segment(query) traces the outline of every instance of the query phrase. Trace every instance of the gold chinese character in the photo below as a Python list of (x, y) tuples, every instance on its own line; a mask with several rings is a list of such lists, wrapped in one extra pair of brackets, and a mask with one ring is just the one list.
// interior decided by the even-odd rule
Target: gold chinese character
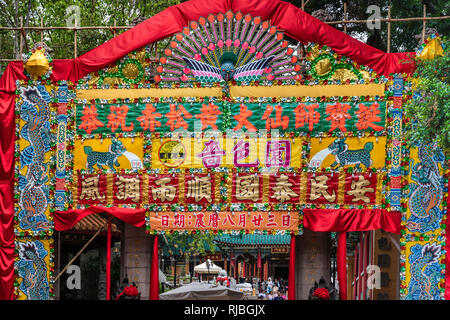
[(155, 180), (155, 184), (161, 187), (156, 188), (152, 188), (152, 196), (154, 200), (159, 199), (163, 202), (167, 200), (172, 202), (176, 195), (176, 189), (174, 186), (168, 185), (167, 184), (172, 180), (168, 177), (164, 177), (157, 180)]
[(188, 182), (188, 186), (187, 197), (191, 197), (195, 199), (196, 202), (200, 201), (204, 197), (208, 202), (212, 202), (211, 195), (211, 182), (210, 177), (206, 176), (202, 177), (195, 176), (194, 179), (189, 180)]
[(247, 175), (243, 176), (236, 176), (236, 193), (235, 195), (237, 200), (251, 200), (255, 202), (259, 200), (259, 177), (255, 175)]
[(117, 199), (122, 200), (130, 199), (135, 202), (139, 202), (140, 200), (140, 179), (136, 177), (126, 178), (128, 177), (117, 176), (118, 180), (115, 183), (118, 188), (118, 191), (116, 195)]
[(327, 191), (327, 190), (329, 186), (326, 184), (328, 180), (328, 178), (325, 174), (316, 178), (312, 178), (311, 181), (311, 185), (310, 200), (315, 200), (323, 196), (326, 200), (330, 202), (334, 202), (336, 198), (336, 195), (334, 190), (330, 195)]
[(352, 190), (348, 191), (348, 194), (353, 196), (352, 202), (356, 202), (361, 201), (368, 203), (370, 202), (370, 198), (365, 195), (366, 192), (374, 192), (374, 189), (366, 186), (370, 185), (370, 181), (365, 179), (364, 178), (363, 176), (359, 175), (358, 177), (358, 181), (352, 181), (351, 186)]
[(292, 183), (289, 182), (289, 179), (287, 175), (281, 174), (281, 176), (277, 178), (276, 184), (273, 189), (275, 193), (270, 197), (282, 202), (284, 202), (289, 200), (293, 197), (297, 197), (299, 195), (296, 193), (291, 189)]
[(100, 177), (96, 176), (91, 176), (93, 177), (88, 177), (84, 179), (82, 179), (81, 184), (82, 184), (81, 189), (82, 187), (81, 193), (79, 198), (82, 200), (84, 199), (89, 200), (95, 201), (96, 200), (104, 201), (105, 199), (105, 194), (101, 195), (100, 196), (98, 185)]

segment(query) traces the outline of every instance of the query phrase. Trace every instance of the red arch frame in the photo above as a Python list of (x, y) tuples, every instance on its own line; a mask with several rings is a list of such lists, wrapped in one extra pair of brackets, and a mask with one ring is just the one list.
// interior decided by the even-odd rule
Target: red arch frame
[[(392, 73), (412, 73), (414, 66), (412, 59), (413, 53), (386, 53), (361, 42), (314, 18), (293, 5), (279, 0), (192, 0), (170, 7), (140, 24), (81, 56), (75, 59), (66, 59), (54, 60), (53, 65), (52, 81), (66, 80), (76, 82), (89, 73), (100, 70), (134, 50), (182, 31), (189, 21), (197, 21), (199, 17), (231, 11), (260, 17), (264, 20), (269, 20), (287, 35), (303, 43), (312, 42), (328, 46), (339, 54), (347, 56), (359, 64), (366, 65), (381, 75), (387, 76)], [(14, 261), (14, 144), (15, 137), (14, 104), (16, 80), (27, 80), (23, 70), (23, 61), (10, 62), (0, 80), (0, 236), (0, 300), (13, 299)]]

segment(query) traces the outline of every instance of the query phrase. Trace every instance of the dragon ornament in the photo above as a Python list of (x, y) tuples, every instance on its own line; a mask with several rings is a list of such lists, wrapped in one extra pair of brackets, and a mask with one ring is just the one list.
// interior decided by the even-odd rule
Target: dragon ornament
[(25, 176), (20, 176), (19, 188), (21, 191), (19, 205), (21, 209), (19, 213), (20, 227), (25, 230), (32, 230), (36, 232), (47, 230), (50, 226), (45, 213), (48, 207), (48, 185), (47, 187), (49, 165), (45, 158), (45, 154), (50, 150), (50, 130), (49, 123), (50, 111), (49, 109), (50, 97), (44, 86), (36, 86), (22, 90), (23, 105), (21, 111), (22, 119), (26, 122), (21, 131), (21, 136), (31, 144), (21, 151), (21, 168), (28, 166)]
[(439, 169), (439, 165), (443, 166), (445, 158), (442, 152), (434, 145), (420, 145), (418, 148), (418, 157), (419, 161), (416, 164), (412, 159), (410, 164), (411, 178), (412, 182), (409, 185), (408, 206), (411, 214), (407, 221), (407, 227), (409, 231), (423, 233), (435, 230), (439, 228), (440, 221), (442, 217), (442, 212), (440, 205), (443, 199), (443, 178)]

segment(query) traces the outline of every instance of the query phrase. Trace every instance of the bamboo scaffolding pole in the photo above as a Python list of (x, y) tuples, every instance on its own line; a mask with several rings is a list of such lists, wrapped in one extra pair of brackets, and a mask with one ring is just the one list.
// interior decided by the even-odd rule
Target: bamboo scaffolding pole
[(23, 49), (23, 42), (22, 33), (24, 29), (23, 28), (23, 17), (20, 17), (20, 25), (21, 29), (20, 30), (21, 32), (19, 34), (19, 57), (22, 57)]
[(388, 14), (387, 31), (387, 53), (390, 53), (391, 35), (391, 6), (388, 6)]
[(77, 58), (77, 28), (76, 30), (77, 24), (77, 20), (75, 19), (74, 37), (74, 58)]
[[(58, 26), (54, 27), (48, 26), (43, 27), (29, 26), (24, 26), (23, 29), (26, 30), (36, 31), (63, 30), (68, 30), (70, 31), (76, 29), (77, 31), (84, 30), (109, 30), (113, 27), (109, 26), (96, 26), (74, 27), (70, 27)], [(403, 22), (418, 21), (422, 21), (443, 20), (450, 19), (450, 15), (445, 16), (433, 17), (422, 17), (400, 18), (394, 18), (388, 19), (389, 18), (384, 18), (376, 19), (382, 22)], [(344, 24), (342, 23), (351, 24), (364, 24), (371, 20), (338, 20), (334, 21), (324, 21), (324, 23), (332, 25), (335, 24)], [(22, 29), (19, 27), (4, 27), (0, 26), (0, 30), (11, 31), (18, 30)], [(131, 29), (135, 26), (114, 26), (114, 29), (119, 30), (126, 30)]]
[(84, 251), (89, 245), (98, 235), (108, 224), (109, 220), (107, 220), (102, 227), (100, 227), (97, 231), (89, 240), (80, 250), (69, 262), (57, 276), (55, 277), (54, 282), (56, 282), (68, 268)]
[(344, 13), (343, 20), (344, 28), (343, 32), (347, 34), (347, 22), (346, 24), (347, 18), (347, 4), (348, 3), (344, 2), (343, 7)]
[[(378, 21), (383, 22), (389, 22), (387, 21), (396, 22), (405, 22), (416, 21), (420, 21), (427, 20), (425, 21), (436, 20), (441, 20), (450, 19), (450, 16), (442, 16), (438, 17), (422, 17), (402, 18), (393, 18), (389, 19), (387, 18), (383, 18), (377, 19)], [(345, 22), (348, 24), (362, 24), (373, 20), (349, 20), (345, 21), (341, 20), (340, 21), (336, 21), (324, 22), (324, 23), (333, 25), (334, 24), (341, 24)]]
[(41, 30), (40, 34), (41, 44), (43, 41), (44, 36), (43, 38), (44, 28), (43, 17), (41, 17), (41, 26), (42, 30)]
[(423, 16), (424, 20), (423, 20), (422, 37), (422, 43), (426, 42), (425, 41), (425, 37), (426, 25), (426, 19), (425, 21), (426, 15), (426, 5), (423, 5)]
[[(0, 26), (0, 30), (9, 31), (20, 31), (20, 47), (19, 45), (20, 56), (23, 52), (23, 45), (25, 45), (25, 49), (29, 52), (28, 44), (26, 40), (26, 30), (40, 32), (40, 39), (42, 43), (44, 39), (44, 31), (59, 30), (66, 30), (74, 32), (74, 55), (76, 59), (78, 48), (77, 49), (78, 31), (87, 30), (104, 30), (108, 29), (112, 31), (115, 38), (118, 30), (128, 30), (133, 28), (133, 25), (127, 26), (117, 26), (115, 20), (113, 26), (77, 26), (75, 21), (75, 27), (59, 26), (44, 26), (43, 17), (41, 17), (40, 26), (23, 26), (23, 19), (21, 16), (20, 21), (21, 21), (20, 26), (12, 27), (4, 27)], [(422, 21), (422, 42), (425, 42), (426, 26), (427, 21), (443, 20), (450, 19), (450, 15), (435, 17), (426, 17), (426, 4), (423, 7), (423, 17), (399, 18), (391, 18), (391, 9), (389, 5), (388, 10), (388, 17), (377, 19), (381, 22), (388, 22), (387, 31), (388, 35), (387, 44), (387, 52), (390, 52), (391, 42), (391, 24), (395, 22), (401, 22)], [(344, 1), (344, 16), (343, 20), (323, 22), (330, 25), (343, 24), (344, 26), (344, 33), (348, 33), (347, 25), (352, 24), (364, 24), (372, 20), (347, 20), (347, 3)], [(21, 58), (11, 59), (0, 59), (0, 62), (8, 62), (17, 61)], [(309, 0), (302, 0), (301, 7), (303, 11)], [(157, 46), (154, 46), (155, 51), (157, 51)]]
[[(55, 27), (49, 26), (38, 26), (40, 27), (32, 26), (27, 26), (22, 27), (26, 30), (40, 31), (57, 30), (73, 30), (75, 29), (79, 31), (80, 30), (102, 30), (111, 29), (111, 26), (83, 26), (85, 27), (77, 26), (72, 27), (58, 26), (53, 26)], [(0, 30), (6, 30), (8, 31), (19, 30), (22, 28), (18, 27), (1, 27), (0, 25)], [(119, 29), (131, 29), (135, 26), (117, 26), (114, 28)]]

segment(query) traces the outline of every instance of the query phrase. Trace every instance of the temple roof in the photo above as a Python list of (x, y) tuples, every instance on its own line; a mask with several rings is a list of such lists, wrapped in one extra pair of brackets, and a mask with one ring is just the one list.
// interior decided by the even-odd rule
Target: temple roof
[[(91, 213), (93, 214), (88, 215), (75, 224), (74, 227), (65, 232), (75, 232), (90, 233), (94, 233), (104, 226), (107, 220), (96, 213)], [(115, 223), (111, 223), (111, 232), (114, 234), (120, 234), (120, 230)], [(106, 227), (103, 231), (106, 232)]]

